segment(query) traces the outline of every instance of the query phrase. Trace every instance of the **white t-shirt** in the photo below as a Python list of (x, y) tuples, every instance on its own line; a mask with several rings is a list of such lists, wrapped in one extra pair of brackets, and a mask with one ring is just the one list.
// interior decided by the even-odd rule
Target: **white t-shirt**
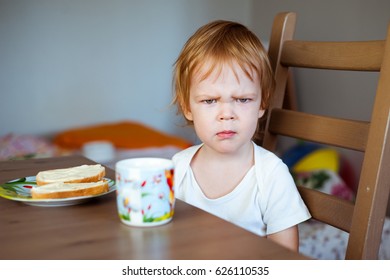
[(235, 189), (229, 193), (216, 199), (211, 199), (206, 197), (197, 183), (190, 166), (191, 160), (195, 154), (202, 145), (193, 146), (176, 154), (173, 158), (175, 165), (175, 197), (235, 224), (259, 235), (263, 236), (278, 232), (300, 223), (310, 218), (311, 216), (299, 194), (287, 167), (277, 156), (253, 143), (255, 156), (255, 163)]

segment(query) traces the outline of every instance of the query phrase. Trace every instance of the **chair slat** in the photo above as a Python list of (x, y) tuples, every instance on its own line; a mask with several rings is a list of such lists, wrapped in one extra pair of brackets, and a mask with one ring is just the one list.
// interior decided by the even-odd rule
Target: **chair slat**
[(284, 42), (283, 49), (281, 56), (281, 64), (285, 66), (324, 69), (348, 70), (359, 71), (379, 71), (380, 69), (383, 57), (385, 42), (384, 40), (380, 40), (376, 41), (356, 42), (322, 42), (300, 41), (288, 41)]
[[(265, 148), (275, 152), (277, 145), (278, 135), (282, 135), (331, 146), (336, 146), (363, 152), (363, 163), (359, 175), (359, 181), (355, 204), (317, 190), (301, 187), (297, 188), (314, 219), (334, 226), (349, 233), (345, 259), (377, 259), (378, 255), (390, 189), (390, 120), (390, 24), (385, 40), (357, 42), (346, 42), (304, 41), (294, 40), (292, 35), (295, 29), (296, 13), (286, 12), (276, 15), (274, 22), (269, 53), (275, 73), (276, 86), (274, 96), (270, 101), (262, 143)], [(358, 120), (349, 120), (282, 109), (284, 104), (288, 74), (291, 70), (291, 67), (334, 70), (375, 71), (379, 72), (379, 78), (370, 120), (366, 122)], [(353, 101), (345, 106), (353, 106), (355, 102)], [(366, 92), (371, 96), (375, 92)]]
[(359, 151), (365, 151), (369, 126), (369, 122), (347, 120), (315, 115), (294, 111), (276, 108), (271, 111), (269, 125), (269, 131), (272, 133), (297, 138), (304, 140), (351, 149)]
[(326, 194), (321, 192), (304, 187), (297, 187), (300, 194), (314, 219), (324, 222), (342, 230), (349, 232), (351, 225), (352, 217), (354, 209), (354, 204), (350, 202), (331, 195)]

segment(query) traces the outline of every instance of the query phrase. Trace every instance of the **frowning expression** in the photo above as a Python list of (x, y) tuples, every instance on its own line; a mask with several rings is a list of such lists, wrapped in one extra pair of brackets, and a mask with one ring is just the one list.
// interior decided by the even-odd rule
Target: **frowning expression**
[(236, 62), (231, 64), (225, 64), (220, 68), (216, 68), (205, 78), (205, 74), (209, 69), (206, 63), (192, 78), (190, 90), (189, 110), (185, 112), (185, 116), (188, 120), (193, 121), (196, 132), (198, 136), (205, 146), (224, 153), (229, 152), (235, 152), (251, 143), (251, 140), (256, 130), (258, 119), (263, 116), (264, 112), (260, 107), (261, 101), (261, 91), (259, 78), (255, 71), (250, 71), (251, 77), (246, 74)]

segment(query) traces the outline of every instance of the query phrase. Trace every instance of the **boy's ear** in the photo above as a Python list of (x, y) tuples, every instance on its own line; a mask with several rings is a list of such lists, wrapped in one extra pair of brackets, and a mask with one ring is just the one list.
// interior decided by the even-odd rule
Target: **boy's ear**
[(265, 110), (260, 108), (258, 116), (259, 119), (264, 115), (265, 111)]
[(180, 100), (180, 103), (179, 103), (181, 111), (186, 119), (189, 121), (193, 121), (192, 114), (189, 109), (189, 106), (186, 105), (183, 100)]
[(193, 117), (191, 111), (189, 110), (183, 110), (183, 113), (186, 119), (190, 121), (193, 121)]

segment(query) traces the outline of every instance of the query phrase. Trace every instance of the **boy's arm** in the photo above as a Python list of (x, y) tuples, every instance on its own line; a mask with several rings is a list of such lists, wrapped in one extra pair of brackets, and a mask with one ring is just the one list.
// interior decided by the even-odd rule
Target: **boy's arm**
[(297, 252), (299, 248), (299, 239), (298, 226), (294, 226), (279, 232), (268, 235), (267, 238), (268, 238), (276, 242), (285, 247), (289, 248), (289, 249)]

